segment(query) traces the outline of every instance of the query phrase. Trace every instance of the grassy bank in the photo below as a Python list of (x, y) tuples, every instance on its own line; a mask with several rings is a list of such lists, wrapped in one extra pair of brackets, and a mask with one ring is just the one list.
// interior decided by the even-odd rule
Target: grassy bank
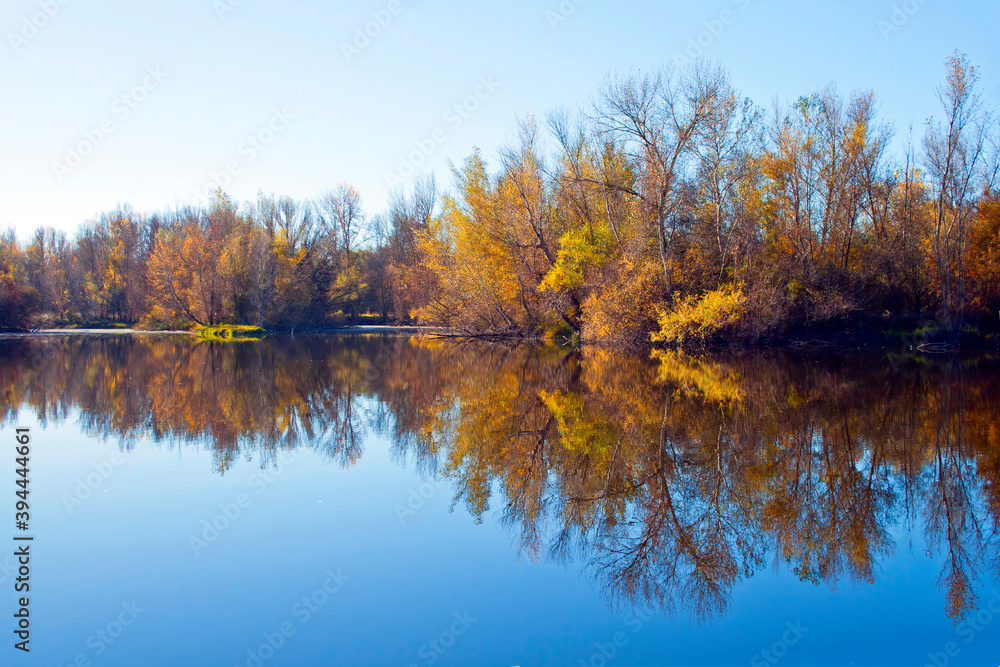
[(212, 326), (200, 326), (194, 331), (199, 338), (206, 340), (227, 342), (236, 341), (259, 340), (263, 338), (267, 335), (267, 331), (263, 328), (249, 325), (216, 325)]

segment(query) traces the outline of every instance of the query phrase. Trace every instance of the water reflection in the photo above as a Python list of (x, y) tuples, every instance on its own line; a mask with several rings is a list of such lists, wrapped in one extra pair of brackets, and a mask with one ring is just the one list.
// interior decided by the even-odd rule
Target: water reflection
[(582, 562), (615, 605), (652, 606), (705, 618), (725, 612), (734, 584), (777, 562), (813, 585), (875, 581), (880, 561), (902, 547), (891, 535), (900, 527), (921, 534), (940, 564), (944, 612), (957, 620), (976, 607), (975, 584), (994, 580), (998, 571), (1000, 362), (987, 358), (967, 360), (760, 354), (698, 358), (663, 352), (651, 359), (599, 350), (568, 354), (556, 349), (456, 343), (401, 337), (288, 338), (233, 345), (201, 343), (177, 337), (73, 337), (0, 340), (0, 383), (5, 423), (23, 408), (44, 422), (79, 418), (83, 432), (133, 446), (139, 435), (164, 443), (209, 445), (221, 475), (241, 456), (269, 462), (278, 450), (311, 446), (346, 468), (360, 460), (368, 434), (389, 435), (395, 458), (455, 483), (458, 503), (481, 520), (493, 502), (526, 556)]

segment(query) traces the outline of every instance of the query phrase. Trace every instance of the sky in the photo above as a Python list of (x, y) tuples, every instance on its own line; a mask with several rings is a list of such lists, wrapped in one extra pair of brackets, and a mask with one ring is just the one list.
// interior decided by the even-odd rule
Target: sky
[(945, 77), (944, 60), (958, 48), (981, 68), (983, 99), (994, 107), (1000, 100), (1000, 47), (994, 33), (1000, 22), (1000, 3), (959, 0), (732, 0), (639, 2), (631, 0), (366, 0), (352, 3), (311, 0), (176, 0), (144, 3), (120, 0), (4, 0), (0, 25), (0, 230), (12, 226), (23, 240), (39, 225), (72, 232), (83, 222), (124, 202), (143, 213), (200, 203), (217, 184), (238, 201), (254, 199), (259, 191), (310, 199), (346, 180), (361, 191), (368, 214), (382, 211), (392, 187), (410, 185), (414, 174), (433, 173), (444, 190), (452, 184), (449, 161), (459, 164), (477, 146), (491, 165), (523, 115), (585, 109), (610, 71), (646, 71), (688, 56), (710, 58), (727, 67), (739, 92), (767, 109), (835, 82), (843, 93), (872, 89), (881, 101), (881, 118), (897, 126), (897, 148), (922, 137), (927, 119), (938, 112), (935, 90)]

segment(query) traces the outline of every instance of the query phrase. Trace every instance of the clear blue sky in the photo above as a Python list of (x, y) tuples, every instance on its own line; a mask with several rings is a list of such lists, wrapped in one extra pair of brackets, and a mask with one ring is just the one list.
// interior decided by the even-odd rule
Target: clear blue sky
[[(552, 0), (395, 0), (346, 3), (314, 0), (174, 0), (154, 3), (119, 0), (5, 0), (0, 18), (0, 229), (12, 225), (23, 239), (38, 224), (70, 230), (97, 213), (127, 201), (143, 212), (197, 202), (196, 195), (231, 163), (238, 169), (226, 189), (237, 200), (252, 198), (259, 189), (304, 199), (345, 180), (359, 187), (369, 213), (382, 209), (389, 189), (387, 178), (420, 141), (435, 148), (422, 167), (450, 187), (447, 159), (459, 161), (478, 145), (490, 161), (510, 135), (517, 114), (585, 105), (610, 69), (652, 69), (682, 52), (710, 25), (719, 35), (701, 34), (707, 55), (727, 65), (740, 92), (767, 107), (775, 97), (790, 100), (835, 80), (843, 91), (874, 89), (882, 100), (882, 115), (907, 136), (911, 123), (919, 140), (926, 119), (937, 111), (934, 90), (944, 76), (943, 60), (957, 47), (981, 67), (984, 94), (991, 105), (1000, 100), (1000, 48), (996, 40), (1000, 3), (946, 0), (713, 0), (708, 2), (573, 0)], [(345, 56), (344, 48), (379, 10), (392, 19), (360, 52)], [(66, 174), (67, 149), (83, 142), (97, 145)], [(478, 91), (483, 98), (466, 118), (448, 110)], [(896, 6), (898, 30), (887, 32)], [(245, 141), (263, 131), (256, 148)], [(275, 110), (291, 113), (292, 119), (275, 118)], [(492, 94), (479, 80), (498, 83)], [(727, 23), (710, 24), (728, 10)]]

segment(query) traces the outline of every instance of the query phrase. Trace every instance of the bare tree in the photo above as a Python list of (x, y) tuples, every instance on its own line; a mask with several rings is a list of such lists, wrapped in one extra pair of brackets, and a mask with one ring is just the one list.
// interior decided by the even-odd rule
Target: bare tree
[(313, 241), (314, 229), (314, 223), (312, 207), (308, 202), (300, 202), (287, 197), (282, 197), (276, 201), (275, 218), (278, 229), (284, 234), (291, 252), (294, 253), (307, 246)]
[(669, 67), (645, 75), (611, 76), (605, 83), (595, 110), (595, 121), (601, 134), (622, 141), (626, 151), (641, 170), (636, 188), (627, 191), (642, 202), (657, 243), (668, 294), (671, 290), (676, 238), (681, 230), (685, 178), (688, 174), (693, 145), (702, 126), (717, 112), (716, 107), (724, 95), (721, 91), (728, 85), (725, 70), (700, 62), (679, 74)]
[(362, 238), (364, 216), (361, 197), (357, 189), (350, 185), (342, 182), (332, 191), (328, 191), (319, 198), (318, 208), (324, 229), (336, 236), (338, 252), (343, 255), (343, 270), (349, 270), (352, 266), (352, 252), (356, 250)]
[(741, 198), (752, 186), (748, 183), (753, 179), (755, 167), (753, 156), (760, 147), (760, 134), (757, 128), (761, 115), (748, 99), (741, 100), (727, 80), (722, 80), (708, 91), (714, 98), (707, 100), (709, 111), (704, 122), (697, 132), (696, 152), (700, 197), (706, 202), (713, 242), (718, 256), (718, 279), (722, 280), (731, 261), (735, 263), (734, 248), (739, 240), (746, 246), (748, 233), (741, 239), (737, 233), (740, 220)]
[(946, 62), (948, 70), (945, 84), (938, 89), (938, 98), (946, 115), (945, 123), (930, 121), (925, 138), (925, 157), (935, 198), (933, 245), (934, 259), (938, 270), (942, 302), (941, 319), (948, 333), (960, 330), (963, 323), (965, 292), (965, 257), (968, 241), (969, 222), (976, 213), (974, 201), (981, 180), (987, 145), (987, 128), (989, 117), (983, 106), (977, 89), (979, 74), (964, 55), (956, 51)]

